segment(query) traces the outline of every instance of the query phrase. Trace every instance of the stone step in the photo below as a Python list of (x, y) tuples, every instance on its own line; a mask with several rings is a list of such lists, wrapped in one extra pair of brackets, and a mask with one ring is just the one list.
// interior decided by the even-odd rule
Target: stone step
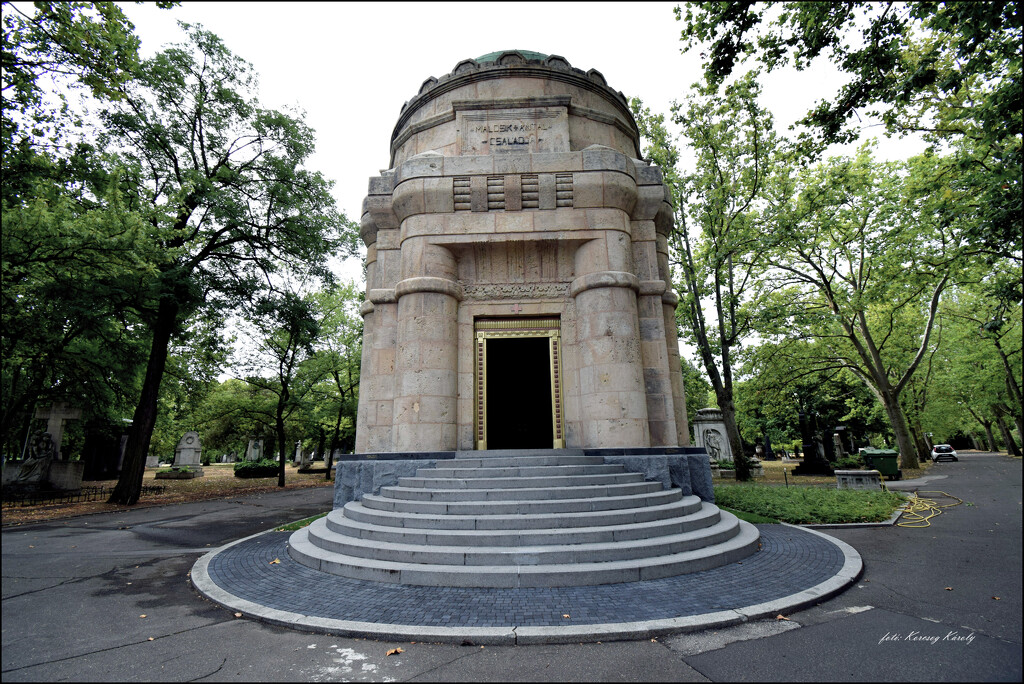
[(365, 507), (404, 513), (416, 513), (442, 515), (519, 514), (559, 513), (593, 511), (659, 505), (679, 500), (683, 497), (680, 489), (675, 488), (666, 490), (622, 496), (580, 498), (575, 499), (492, 501), (414, 501), (374, 495), (364, 495), (361, 500)]
[(460, 515), (452, 514), (443, 515), (399, 512), (368, 508), (359, 501), (348, 502), (342, 509), (346, 518), (359, 522), (376, 525), (419, 529), (480, 530), (495, 530), (564, 528), (627, 525), (688, 515), (700, 508), (700, 501), (695, 497), (687, 497), (677, 501), (659, 505), (635, 508), (561, 513), (557, 516), (545, 513), (503, 515), (499, 514)]
[[(311, 526), (296, 531), (289, 539), (289, 554), (299, 562), (320, 571), (356, 579), (414, 585), (462, 587), (541, 587), (594, 585), (641, 581), (707, 570), (739, 560), (756, 551), (759, 535), (755, 526), (737, 520), (738, 534), (725, 541), (698, 549), (651, 557), (617, 561), (528, 565), (478, 566), (408, 563), (361, 558), (320, 548), (310, 541)], [(723, 511), (722, 518), (735, 517)]]
[(324, 519), (318, 520), (309, 535), (309, 540), (321, 549), (354, 557), (395, 562), (449, 565), (537, 565), (569, 563), (604, 562), (670, 555), (725, 542), (739, 532), (736, 517), (721, 517), (716, 524), (683, 533), (636, 540), (574, 544), (559, 544), (524, 546), (448, 546), (429, 544), (412, 544), (362, 539), (335, 532), (328, 528)]
[(519, 457), (556, 456), (584, 456), (584, 450), (577, 448), (567, 448), (563, 449), (509, 449), (487, 450), (466, 450), (456, 451), (455, 459), (468, 459), (481, 458), (485, 459), (496, 458)]
[(327, 528), (341, 534), (381, 542), (451, 546), (524, 546), (596, 543), (636, 540), (683, 533), (715, 525), (720, 519), (720, 510), (712, 504), (691, 501), (691, 512), (679, 517), (621, 525), (596, 526), (576, 528), (558, 527), (499, 530), (410, 528), (378, 525), (348, 518), (341, 509), (333, 511), (324, 519)]
[(644, 481), (643, 473), (621, 472), (608, 474), (525, 477), (461, 478), (447, 478), (403, 477), (399, 478), (399, 485), (405, 487), (421, 487), (427, 489), (486, 489), (495, 488), (499, 489), (553, 487), (564, 487), (632, 483)]
[(626, 472), (622, 464), (584, 464), (582, 465), (512, 465), (501, 467), (451, 467), (447, 465), (438, 467), (417, 469), (415, 477), (441, 479), (449, 478), (466, 479), (519, 478), (549, 477), (622, 473)]
[(471, 468), (482, 467), (534, 466), (553, 465), (600, 465), (605, 463), (604, 457), (598, 456), (574, 455), (547, 455), (545, 456), (532, 456), (461, 458), (457, 460), (448, 459), (438, 462), (438, 466), (445, 467)]
[(639, 481), (631, 483), (612, 485), (570, 486), (552, 486), (525, 488), (506, 488), (484, 489), (480, 488), (454, 489), (427, 489), (419, 487), (393, 486), (385, 486), (381, 488), (380, 495), (389, 498), (409, 500), (453, 502), (462, 501), (498, 501), (554, 499), (573, 499), (593, 497), (607, 497), (646, 493), (661, 491), (663, 487), (660, 482)]

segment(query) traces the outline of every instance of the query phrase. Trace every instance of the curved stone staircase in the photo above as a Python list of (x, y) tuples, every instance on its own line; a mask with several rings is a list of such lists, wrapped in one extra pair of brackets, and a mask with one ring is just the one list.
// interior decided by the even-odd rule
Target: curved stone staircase
[(292, 534), (289, 540), (289, 555), (307, 567), (350, 578), (414, 585), (466, 587), (518, 587), (594, 585), (655, 579), (705, 570), (738, 561), (757, 550), (759, 535), (757, 528), (694, 496), (683, 496), (679, 488), (667, 489), (598, 456), (585, 456), (581, 450), (560, 449), (547, 451), (491, 452), (460, 452), (454, 460), (439, 461), (436, 468), (420, 468), (414, 477), (400, 478), (397, 486), (382, 487), (379, 495), (365, 495)]

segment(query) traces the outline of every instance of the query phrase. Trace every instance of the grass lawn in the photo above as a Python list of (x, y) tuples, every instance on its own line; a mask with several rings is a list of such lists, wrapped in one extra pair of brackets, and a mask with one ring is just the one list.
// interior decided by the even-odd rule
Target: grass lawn
[[(263, 492), (279, 491), (276, 477), (243, 479), (234, 477), (233, 464), (214, 464), (203, 468), (204, 477), (183, 480), (155, 479), (156, 469), (152, 468), (145, 471), (143, 479), (143, 487), (163, 487), (161, 492), (144, 492), (135, 507), (116, 506), (100, 501), (91, 502), (43, 504), (25, 507), (4, 505), (2, 513), (3, 526), (73, 517), (85, 514), (120, 511), (144, 507), (196, 501), (227, 498)], [(318, 487), (332, 487), (335, 482), (326, 480), (324, 473), (298, 473), (296, 465), (286, 464), (285, 490)], [(102, 486), (112, 489), (116, 484), (115, 480), (101, 482), (85, 482), (84, 486)]]

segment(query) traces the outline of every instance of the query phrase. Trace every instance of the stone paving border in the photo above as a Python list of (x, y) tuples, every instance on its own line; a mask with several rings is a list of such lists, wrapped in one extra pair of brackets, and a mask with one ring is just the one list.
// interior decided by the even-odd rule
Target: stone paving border
[(199, 594), (231, 610), (266, 623), (327, 634), (387, 640), (488, 644), (571, 643), (649, 638), (667, 634), (716, 628), (791, 612), (822, 601), (850, 587), (864, 570), (861, 557), (850, 545), (818, 531), (784, 524), (760, 526), (764, 548), (753, 556), (721, 568), (664, 579), (592, 587), (487, 589), (400, 586), (348, 579), (311, 570), (291, 560), (287, 552), (287, 533), (263, 532), (210, 551), (196, 562), (190, 575)]

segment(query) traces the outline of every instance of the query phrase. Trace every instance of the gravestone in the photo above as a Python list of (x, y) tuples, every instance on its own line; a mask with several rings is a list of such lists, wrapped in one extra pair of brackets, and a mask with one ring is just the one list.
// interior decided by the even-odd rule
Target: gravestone
[(263, 439), (250, 439), (247, 448), (245, 456), (245, 461), (257, 461), (261, 459), (263, 451)]
[(61, 451), (64, 429), (64, 420), (78, 420), (81, 416), (81, 408), (72, 408), (65, 402), (56, 402), (48, 409), (38, 408), (34, 418), (47, 420), (46, 431), (50, 436), (54, 445), (54, 458), (60, 461), (63, 457)]
[(710, 459), (722, 462), (733, 462), (734, 458), (728, 439), (722, 411), (715, 408), (699, 409), (694, 419), (694, 434), (696, 446), (702, 446), (707, 450)]
[(148, 455), (146, 459), (146, 468), (157, 468), (160, 466), (159, 457), (158, 455)]
[(835, 455), (837, 460), (847, 457), (844, 447), (840, 433), (837, 432), (833, 434), (833, 446)]
[(200, 439), (198, 433), (194, 431), (190, 431), (185, 433), (179, 442), (175, 450), (174, 468), (188, 467), (195, 477), (202, 477), (204, 474), (201, 459), (202, 449)]
[(302, 448), (301, 442), (296, 442), (296, 459), (298, 462), (298, 466), (299, 470), (304, 470), (312, 467), (312, 453), (305, 453)]

